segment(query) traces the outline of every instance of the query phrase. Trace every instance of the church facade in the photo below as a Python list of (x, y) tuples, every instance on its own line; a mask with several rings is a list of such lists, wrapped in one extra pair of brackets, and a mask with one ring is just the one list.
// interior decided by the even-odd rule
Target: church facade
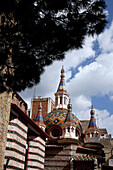
[[(8, 164), (7, 169), (12, 170), (12, 169), (23, 170), (37, 170), (35, 169), (44, 170), (88, 170), (105, 169), (107, 166), (107, 169), (113, 168), (112, 164), (109, 165), (109, 158), (113, 159), (112, 158), (113, 140), (107, 133), (106, 129), (99, 129), (96, 124), (95, 116), (95, 112), (92, 105), (90, 113), (90, 120), (81, 121), (73, 114), (71, 100), (69, 97), (69, 94), (66, 89), (65, 80), (64, 69), (62, 66), (60, 80), (58, 88), (55, 94), (55, 102), (50, 98), (42, 98), (40, 95), (37, 99), (35, 96), (32, 100), (32, 106), (31, 113), (28, 112), (27, 105), (25, 101), (15, 92), (13, 93), (12, 98), (11, 106), (10, 117), (8, 128), (6, 150), (5, 154), (4, 165)], [(106, 151), (106, 145), (109, 148)], [(107, 144), (105, 143), (107, 139)], [(107, 163), (104, 165), (105, 161)], [(101, 137), (104, 135), (104, 138)]]
[[(84, 123), (77, 118), (72, 112), (72, 108), (71, 99), (69, 99), (69, 94), (66, 89), (65, 81), (64, 68), (62, 68), (61, 71), (61, 75), (59, 85), (56, 93), (55, 94), (55, 103), (51, 102), (49, 102), (50, 105), (46, 108), (51, 108), (48, 112), (44, 113), (43, 105), (40, 112), (43, 113), (39, 115), (38, 109), (39, 105), (43, 104), (44, 98), (38, 97), (40, 98), (34, 98), (32, 101), (32, 120), (36, 123), (38, 119), (42, 120), (43, 118), (43, 121), (46, 126), (45, 130), (48, 135), (50, 136), (46, 142), (45, 157), (45, 170), (56, 169), (60, 170), (61, 169), (69, 170), (70, 169), (88, 169), (86, 170), (99, 169), (99, 167), (101, 167), (105, 160), (105, 154), (103, 149), (104, 147), (100, 141), (100, 137), (102, 130), (97, 128), (96, 123), (95, 116), (95, 112), (92, 105), (91, 112), (90, 110), (91, 117), (85, 129), (82, 127)], [(46, 106), (49, 103), (47, 102)]]

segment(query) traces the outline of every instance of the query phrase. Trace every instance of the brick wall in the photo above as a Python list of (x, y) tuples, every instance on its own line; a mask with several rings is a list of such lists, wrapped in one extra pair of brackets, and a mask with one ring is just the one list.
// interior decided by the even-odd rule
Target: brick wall
[(12, 97), (12, 93), (9, 93), (9, 94), (6, 92), (2, 93), (0, 95), (0, 170), (3, 170), (4, 159), (6, 144), (7, 134), (9, 119), (10, 113), (10, 109)]
[(37, 101), (33, 101), (32, 106), (32, 119), (35, 117), (38, 112), (38, 108), (40, 103), (41, 102), (42, 106), (42, 116), (44, 117), (47, 113), (48, 108), (48, 104), (47, 100), (45, 101)]
[[(38, 113), (38, 109), (40, 102), (42, 105), (42, 115), (44, 118), (47, 114), (50, 107), (50, 113), (52, 111), (55, 106), (53, 101), (49, 98), (36, 98), (32, 99), (32, 121), (33, 119), (36, 115)], [(49, 100), (50, 102), (51, 103), (48, 102)], [(48, 106), (49, 105), (51, 106)]]

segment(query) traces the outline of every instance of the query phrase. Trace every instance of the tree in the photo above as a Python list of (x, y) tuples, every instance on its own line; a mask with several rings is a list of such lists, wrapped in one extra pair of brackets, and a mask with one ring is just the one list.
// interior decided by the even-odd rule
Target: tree
[(55, 60), (60, 60), (64, 58), (65, 52), (71, 49), (77, 49), (82, 48), (83, 43), (86, 35), (92, 35), (101, 33), (103, 30), (107, 21), (106, 20), (106, 16), (104, 11), (105, 7), (105, 3), (104, 0), (10, 0), (10, 4), (8, 0), (3, 0), (0, 5), (0, 15), (1, 19), (0, 28), (1, 33), (0, 38), (1, 38), (0, 43), (1, 48), (0, 53), (0, 92), (7, 91), (19, 91), (23, 90), (27, 87), (31, 87), (36, 84), (40, 81), (40, 75), (44, 72), (44, 67), (51, 64)]

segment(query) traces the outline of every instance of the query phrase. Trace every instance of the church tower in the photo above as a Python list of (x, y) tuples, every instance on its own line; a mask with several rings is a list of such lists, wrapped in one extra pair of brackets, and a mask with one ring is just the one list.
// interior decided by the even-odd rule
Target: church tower
[(56, 93), (55, 94), (55, 108), (58, 109), (67, 109), (68, 102), (69, 96), (69, 94), (67, 92), (65, 82), (65, 78), (64, 74), (65, 72), (63, 67), (62, 65), (61, 73), (61, 77), (59, 85)]

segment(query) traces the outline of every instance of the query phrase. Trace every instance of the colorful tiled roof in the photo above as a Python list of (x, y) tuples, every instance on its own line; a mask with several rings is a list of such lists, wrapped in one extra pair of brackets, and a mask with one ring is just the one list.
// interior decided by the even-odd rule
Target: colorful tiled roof
[[(44, 118), (44, 123), (46, 124), (47, 128), (48, 128), (53, 125), (58, 125), (62, 127), (66, 118), (67, 114), (67, 112), (66, 111), (58, 110), (54, 110), (54, 111), (47, 114)], [(74, 123), (76, 126), (77, 127), (81, 130), (82, 130), (80, 123), (77, 117), (73, 114), (72, 113), (72, 117), (74, 121)]]
[(39, 105), (38, 112), (35, 118), (33, 119), (34, 121), (37, 125), (42, 124), (44, 124), (42, 114), (42, 107), (41, 102)]
[(60, 91), (65, 91), (66, 93), (66, 88), (65, 81), (64, 77), (65, 79), (64, 72), (65, 72), (63, 67), (62, 66), (61, 73), (61, 77), (60, 81), (57, 92)]
[(88, 128), (97, 129), (95, 117), (94, 118), (95, 111), (93, 109), (93, 105), (92, 108), (90, 112), (91, 116), (90, 121), (88, 127)]
[(66, 118), (64, 122), (64, 123), (72, 125), (75, 125), (74, 120), (72, 116), (72, 107), (71, 100), (69, 98), (68, 110)]

